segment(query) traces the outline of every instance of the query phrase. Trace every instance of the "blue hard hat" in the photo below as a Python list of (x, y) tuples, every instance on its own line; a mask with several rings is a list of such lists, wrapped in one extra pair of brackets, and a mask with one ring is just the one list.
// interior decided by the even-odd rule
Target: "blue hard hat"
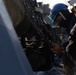
[(54, 22), (57, 16), (61, 10), (63, 10), (67, 9), (67, 5), (63, 3), (57, 3), (59, 4), (55, 4), (52, 9), (50, 13), (50, 17), (53, 22)]

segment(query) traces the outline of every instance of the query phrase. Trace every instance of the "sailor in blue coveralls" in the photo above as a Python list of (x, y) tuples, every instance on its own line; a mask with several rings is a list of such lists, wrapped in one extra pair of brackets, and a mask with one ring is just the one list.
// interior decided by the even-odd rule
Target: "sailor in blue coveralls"
[(69, 39), (68, 39), (67, 43), (64, 44), (66, 44), (64, 48), (66, 52), (63, 54), (63, 63), (65, 67), (67, 75), (74, 75), (73, 68), (75, 64), (74, 61), (76, 61), (76, 23), (75, 25), (76, 21), (76, 17), (74, 13), (70, 13), (68, 9), (67, 10), (67, 5), (66, 5), (62, 3), (58, 3), (60, 4), (56, 4), (53, 8), (51, 12), (50, 16), (53, 22), (54, 23), (55, 23), (59, 26), (65, 28), (68, 35), (69, 35)]

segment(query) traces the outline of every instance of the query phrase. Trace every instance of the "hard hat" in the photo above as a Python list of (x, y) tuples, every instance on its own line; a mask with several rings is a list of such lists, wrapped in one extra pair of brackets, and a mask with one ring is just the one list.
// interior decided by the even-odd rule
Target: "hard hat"
[(57, 16), (61, 10), (63, 10), (67, 9), (67, 5), (63, 3), (57, 3), (59, 4), (55, 4), (52, 9), (50, 13), (50, 17), (52, 20), (54, 22)]

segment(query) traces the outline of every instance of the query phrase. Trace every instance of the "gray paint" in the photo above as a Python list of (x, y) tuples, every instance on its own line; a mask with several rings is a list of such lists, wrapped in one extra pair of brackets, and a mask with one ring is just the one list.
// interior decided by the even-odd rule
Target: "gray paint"
[(12, 22), (10, 19), (10, 18), (6, 9), (2, 0), (0, 0), (0, 75), (33, 75), (33, 72), (27, 58), (22, 49), (22, 47), (19, 41), (16, 33), (13, 27)]

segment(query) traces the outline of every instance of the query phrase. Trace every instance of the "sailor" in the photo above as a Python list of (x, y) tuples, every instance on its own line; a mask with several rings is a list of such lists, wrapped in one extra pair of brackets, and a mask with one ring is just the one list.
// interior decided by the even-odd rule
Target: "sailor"
[[(65, 51), (67, 52), (63, 53), (63, 58), (62, 58), (64, 66), (65, 66), (66, 74), (69, 75), (73, 75), (74, 74), (73, 69), (75, 65), (74, 61), (76, 61), (76, 23), (75, 25), (76, 21), (76, 18), (74, 13), (70, 13), (68, 9), (68, 6), (67, 5), (62, 3), (59, 3), (55, 5), (51, 11), (50, 17), (51, 17), (53, 23), (55, 23), (59, 26), (65, 28), (67, 33), (69, 36), (68, 43), (66, 44)], [(56, 50), (56, 45), (54, 49)]]

